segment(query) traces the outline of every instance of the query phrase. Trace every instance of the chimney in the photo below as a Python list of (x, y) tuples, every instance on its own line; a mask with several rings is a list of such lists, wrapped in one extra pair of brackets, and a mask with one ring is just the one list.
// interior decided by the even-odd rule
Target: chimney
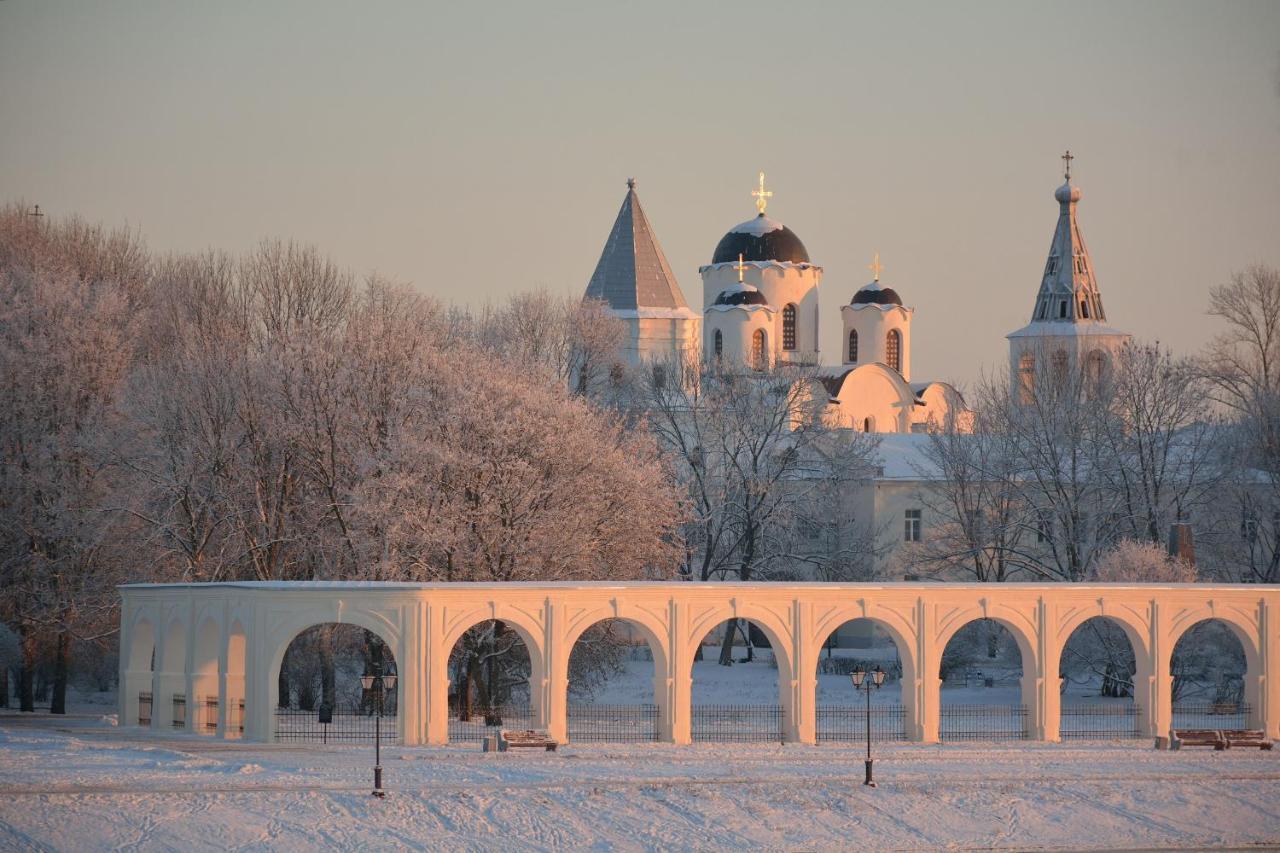
[(1171, 525), (1168, 540), (1168, 553), (1170, 557), (1176, 558), (1184, 561), (1191, 565), (1195, 565), (1195, 546), (1191, 527), (1189, 523), (1179, 520)]

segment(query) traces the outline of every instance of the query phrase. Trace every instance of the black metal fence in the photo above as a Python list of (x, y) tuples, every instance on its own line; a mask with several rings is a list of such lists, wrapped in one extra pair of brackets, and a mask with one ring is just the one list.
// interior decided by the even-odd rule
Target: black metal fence
[(244, 731), (245, 707), (245, 701), (240, 699), (228, 709), (229, 715), (227, 727), (227, 732), (243, 735)]
[(1244, 729), (1248, 727), (1251, 708), (1247, 703), (1198, 703), (1181, 702), (1173, 704), (1172, 729)]
[(501, 706), (486, 713), (478, 711), (471, 714), (470, 718), (466, 720), (459, 719), (455, 714), (451, 714), (448, 726), (448, 740), (453, 743), (477, 743), (483, 741), (485, 737), (498, 734), (499, 729), (521, 730), (534, 728), (533, 715), (530, 706), (526, 704)]
[[(867, 735), (867, 708), (854, 705), (818, 705), (816, 709), (816, 739), (820, 742), (864, 742)], [(870, 721), (872, 741), (906, 741), (905, 720), (905, 711), (902, 705), (872, 705)]]
[(630, 705), (572, 704), (568, 708), (568, 738), (570, 742), (648, 742), (657, 741), (659, 736), (659, 708), (652, 704)]
[(186, 716), (186, 698), (184, 694), (174, 694), (172, 697), (172, 726), (176, 729), (181, 729), (185, 728)]
[(956, 705), (942, 704), (940, 711), (940, 740), (945, 741), (1005, 740), (1027, 738), (1026, 724), (1027, 710), (1024, 705)]
[(1132, 703), (1062, 705), (1060, 713), (1060, 736), (1064, 739), (1126, 739), (1142, 737), (1139, 727), (1139, 707)]
[(140, 692), (138, 704), (138, 725), (143, 726), (150, 726), (152, 721), (152, 705), (153, 697), (151, 692)]
[[(288, 708), (277, 708), (275, 713), (276, 729), (276, 740), (282, 742), (338, 743), (358, 743), (371, 744), (375, 739), (379, 725), (382, 741), (389, 743), (399, 743), (398, 719), (395, 713), (383, 713), (380, 724), (377, 715), (353, 703), (335, 709), (329, 714), (322, 714), (320, 710), (307, 710)], [(239, 715), (243, 718), (243, 704)]]
[(215, 734), (217, 729), (219, 709), (219, 701), (217, 696), (210, 696), (205, 698), (203, 705), (204, 720), (203, 724), (206, 734)]
[(693, 742), (781, 742), (783, 738), (783, 713), (781, 705), (693, 705), (691, 733)]

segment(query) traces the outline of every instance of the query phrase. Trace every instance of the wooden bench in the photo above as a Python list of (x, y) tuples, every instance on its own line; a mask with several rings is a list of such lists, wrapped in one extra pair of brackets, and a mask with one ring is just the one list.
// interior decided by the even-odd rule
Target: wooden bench
[(1228, 746), (1218, 730), (1184, 729), (1182, 730), (1171, 730), (1170, 749), (1176, 750), (1186, 746), (1211, 746), (1216, 750), (1225, 750)]
[(1222, 730), (1220, 733), (1226, 743), (1226, 748), (1239, 747), (1257, 747), (1262, 750), (1270, 751), (1273, 747), (1272, 741), (1266, 738), (1264, 732), (1260, 730)]
[(1175, 750), (1185, 746), (1210, 746), (1219, 751), (1228, 749), (1234, 746), (1250, 747), (1255, 746), (1263, 750), (1272, 750), (1272, 742), (1265, 737), (1265, 732), (1258, 730), (1215, 730), (1185, 729), (1171, 731), (1170, 748)]
[(498, 751), (504, 751), (515, 748), (541, 748), (547, 751), (555, 751), (558, 745), (556, 741), (548, 737), (546, 733), (533, 730), (514, 731), (502, 730), (498, 738)]

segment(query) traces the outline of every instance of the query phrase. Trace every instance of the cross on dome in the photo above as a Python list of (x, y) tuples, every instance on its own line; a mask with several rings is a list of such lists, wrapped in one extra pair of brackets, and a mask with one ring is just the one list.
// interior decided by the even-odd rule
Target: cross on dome
[(1061, 157), (1065, 164), (1065, 172), (1064, 177), (1066, 181), (1070, 182), (1071, 172), (1071, 163), (1075, 158), (1068, 149)]
[(752, 196), (756, 198), (756, 205), (759, 213), (764, 214), (769, 198), (773, 197), (773, 191), (765, 191), (765, 173), (760, 171), (758, 177), (758, 189), (752, 191)]
[(879, 282), (883, 267), (880, 261), (880, 256), (878, 251), (874, 254), (874, 259), (872, 264), (868, 266), (868, 269), (872, 271), (874, 276), (874, 281)]

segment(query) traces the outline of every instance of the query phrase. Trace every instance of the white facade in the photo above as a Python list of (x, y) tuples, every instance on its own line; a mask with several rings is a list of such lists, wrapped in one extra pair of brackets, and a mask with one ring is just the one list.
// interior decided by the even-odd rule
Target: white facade
[[(772, 310), (770, 333), (773, 361), (813, 364), (819, 361), (819, 287), (823, 269), (812, 264), (771, 261), (744, 261), (743, 266), (743, 281), (759, 290)], [(704, 325), (711, 322), (710, 313), (718, 296), (738, 283), (737, 263), (719, 263), (701, 267), (699, 271), (703, 281)], [(794, 311), (794, 346), (788, 349), (785, 328), (788, 306)]]
[[(826, 638), (850, 619), (874, 619), (895, 641), (902, 666), (902, 699), (909, 738), (930, 744), (939, 740), (940, 664), (947, 643), (963, 626), (980, 617), (996, 620), (1011, 632), (1023, 657), (1022, 697), (1032, 738), (1059, 741), (1059, 668), (1062, 651), (1073, 630), (1091, 617), (1107, 617), (1123, 629), (1136, 653), (1135, 696), (1144, 735), (1166, 736), (1172, 723), (1171, 655), (1179, 638), (1200, 621), (1215, 617), (1230, 627), (1246, 655), (1245, 697), (1254, 727), (1280, 739), (1280, 587), (1258, 585), (621, 583), (403, 584), (392, 583), (248, 582), (127, 586), (121, 588), (120, 724), (137, 725), (140, 692), (153, 694), (152, 728), (169, 729), (174, 695), (201, 707), (217, 706), (217, 736), (233, 735), (228, 712), (244, 697), (246, 738), (273, 741), (279, 672), (288, 644), (306, 628), (325, 623), (353, 624), (377, 634), (394, 656), (399, 674), (399, 735), (405, 745), (448, 742), (448, 655), (469, 627), (498, 618), (518, 632), (528, 650), (532, 670), (530, 695), (537, 724), (558, 741), (567, 741), (568, 658), (576, 640), (590, 626), (604, 619), (625, 619), (648, 643), (654, 658), (654, 692), (664, 741), (690, 743), (693, 657), (706, 634), (728, 618), (747, 618), (766, 634), (778, 664), (778, 688), (786, 740), (813, 744), (816, 734), (816, 666)], [(204, 732), (193, 713), (186, 714), (186, 730)]]
[[(868, 364), (882, 364), (895, 368), (907, 383), (911, 378), (911, 320), (915, 309), (895, 304), (851, 304), (842, 306), (844, 365), (852, 367)], [(896, 343), (890, 343), (890, 335), (897, 335)]]

